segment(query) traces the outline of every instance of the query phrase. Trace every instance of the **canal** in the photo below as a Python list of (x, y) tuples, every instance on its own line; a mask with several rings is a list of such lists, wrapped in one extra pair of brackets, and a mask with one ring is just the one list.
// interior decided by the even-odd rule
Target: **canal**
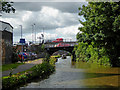
[(39, 80), (35, 80), (34, 82), (28, 83), (28, 84), (24, 86), (19, 88), (19, 89), (28, 88), (104, 88), (119, 87), (119, 83), (120, 83), (118, 80), (120, 76), (119, 69), (120, 71), (120, 68), (113, 68), (106, 66), (99, 66), (95, 64), (91, 64), (84, 62), (75, 62), (71, 61), (71, 57), (69, 56), (67, 56), (67, 59), (61, 59), (60, 57), (56, 63), (56, 70), (53, 74), (49, 76), (50, 77), (41, 81)]

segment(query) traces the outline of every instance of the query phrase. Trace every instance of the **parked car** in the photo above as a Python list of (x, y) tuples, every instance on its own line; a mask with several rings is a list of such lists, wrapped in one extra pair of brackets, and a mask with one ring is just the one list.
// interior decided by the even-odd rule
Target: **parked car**
[(18, 55), (19, 58), (23, 60), (27, 60), (27, 54), (24, 52), (20, 52)]
[(27, 55), (27, 59), (30, 60), (32, 59), (31, 54), (31, 52), (25, 52)]
[(19, 58), (25, 60), (32, 60), (37, 58), (37, 54), (32, 52), (20, 52), (18, 55)]
[(37, 58), (37, 54), (36, 53), (32, 53), (32, 58), (35, 59)]

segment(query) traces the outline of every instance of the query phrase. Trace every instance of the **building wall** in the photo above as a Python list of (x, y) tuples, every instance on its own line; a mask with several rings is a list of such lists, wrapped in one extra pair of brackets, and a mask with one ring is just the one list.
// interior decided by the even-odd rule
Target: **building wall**
[[(2, 77), (2, 33), (0, 30), (0, 68), (1, 66), (0, 71), (0, 77)], [(2, 78), (0, 80), (0, 89), (2, 89)], [(1, 25), (0, 27), (1, 29)]]
[(12, 51), (13, 53), (12, 49), (13, 37), (13, 33), (6, 31), (2, 31), (2, 62), (3, 64), (7, 63), (11, 63), (12, 61)]
[(13, 50), (12, 52), (13, 48), (12, 50), (13, 45), (12, 47), (13, 43), (13, 28), (10, 24), (6, 22), (0, 21), (0, 25), (2, 26), (0, 29), (1, 36), (0, 40), (2, 44), (2, 46), (1, 44), (2, 48), (0, 48), (0, 51), (2, 55), (2, 62), (3, 64), (7, 63), (11, 63), (12, 61), (12, 56)]
[(22, 45), (18, 45), (14, 48), (17, 48), (16, 52), (22, 52), (22, 48), (23, 50), (23, 52), (27, 52), (28, 50), (28, 45), (23, 45), (23, 48)]

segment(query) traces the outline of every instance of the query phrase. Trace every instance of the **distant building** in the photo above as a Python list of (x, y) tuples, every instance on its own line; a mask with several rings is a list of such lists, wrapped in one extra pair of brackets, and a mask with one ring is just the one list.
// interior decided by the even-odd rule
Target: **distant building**
[(16, 48), (16, 52), (27, 52), (28, 50), (28, 44), (26, 43), (23, 44), (19, 43), (15, 46), (13, 47)]
[(0, 21), (0, 35), (1, 33), (0, 37), (1, 47), (3, 48), (0, 48), (0, 52), (2, 55), (2, 62), (3, 64), (7, 63), (11, 63), (12, 57), (12, 52), (13, 38), (13, 28), (9, 23), (2, 21)]

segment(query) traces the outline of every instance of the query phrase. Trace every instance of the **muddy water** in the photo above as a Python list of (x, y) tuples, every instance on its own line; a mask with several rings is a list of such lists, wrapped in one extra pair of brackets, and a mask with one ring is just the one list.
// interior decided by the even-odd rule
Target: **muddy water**
[(73, 62), (71, 61), (71, 57), (69, 56), (68, 55), (67, 59), (63, 59), (59, 58), (58, 61), (57, 63), (56, 61), (56, 72), (55, 70), (54, 74), (50, 75), (51, 76), (47, 79), (40, 81), (39, 80), (34, 82), (32, 82), (23, 87), (22, 87), (19, 89), (26, 88), (102, 88), (100, 87), (104, 88), (119, 87), (119, 83), (118, 78), (120, 78), (120, 74), (119, 72), (120, 68), (114, 68), (102, 66), (99, 66), (95, 64), (91, 64), (84, 62)]

